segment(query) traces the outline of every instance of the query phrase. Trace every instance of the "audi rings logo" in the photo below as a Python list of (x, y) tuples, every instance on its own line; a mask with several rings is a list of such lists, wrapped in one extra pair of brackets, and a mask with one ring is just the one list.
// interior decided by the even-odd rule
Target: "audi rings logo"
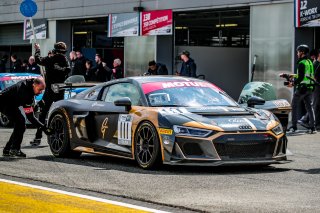
[(245, 130), (250, 130), (253, 128), (249, 125), (242, 125), (238, 127), (240, 128), (238, 129)]

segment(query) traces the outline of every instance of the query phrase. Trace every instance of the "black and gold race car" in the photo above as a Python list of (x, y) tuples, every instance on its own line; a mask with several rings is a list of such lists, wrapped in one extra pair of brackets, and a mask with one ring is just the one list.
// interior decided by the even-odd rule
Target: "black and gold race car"
[[(48, 118), (48, 125), (55, 130), (55, 134), (48, 137), (48, 142), (53, 155), (57, 157), (75, 157), (80, 156), (82, 152), (120, 157), (134, 160), (143, 168), (150, 168), (160, 163), (176, 165), (200, 165), (210, 166), (252, 164), (268, 165), (287, 161), (286, 154), (287, 140), (281, 122), (273, 113), (264, 109), (255, 109), (254, 105), (263, 105), (265, 101), (257, 97), (248, 98), (246, 106), (241, 106), (215, 85), (206, 81), (192, 78), (156, 76), (158, 77), (131, 77), (99, 84), (80, 93), (71, 99), (59, 101), (53, 104), (50, 110)], [(276, 100), (272, 106), (274, 110), (287, 115), (291, 108), (289, 103), (285, 100)]]

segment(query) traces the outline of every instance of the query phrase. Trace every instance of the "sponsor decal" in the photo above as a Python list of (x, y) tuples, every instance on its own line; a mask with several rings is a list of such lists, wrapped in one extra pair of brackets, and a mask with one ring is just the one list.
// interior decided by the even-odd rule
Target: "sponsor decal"
[(120, 145), (131, 146), (131, 137), (132, 133), (131, 132), (132, 126), (132, 122), (133, 118), (131, 115), (125, 114), (121, 114), (119, 115), (118, 124), (118, 144)]
[(99, 107), (104, 107), (104, 105), (102, 104), (97, 103), (99, 102), (94, 102), (92, 105), (92, 107), (98, 106)]
[(102, 123), (101, 128), (102, 138), (104, 138), (106, 130), (107, 130), (108, 126), (108, 117), (106, 117)]
[(283, 107), (290, 107), (290, 105), (288, 101), (284, 100), (276, 100), (272, 102), (276, 105), (276, 106), (280, 108)]
[(241, 118), (231, 118), (227, 120), (229, 121), (227, 122), (234, 123), (245, 123), (245, 120)]
[(173, 108), (167, 107), (169, 108), (161, 108), (157, 111), (161, 114), (182, 114), (189, 113), (189, 111), (185, 108)]
[(187, 81), (178, 81), (160, 82), (154, 82), (146, 83), (142, 84), (142, 89), (145, 94), (151, 93), (151, 92), (159, 90), (174, 88), (185, 87), (194, 87), (211, 88), (217, 91), (222, 91), (218, 87), (208, 82), (196, 81), (191, 81), (185, 80)]
[(160, 128), (159, 131), (160, 134), (171, 135), (172, 135), (173, 131), (172, 129), (166, 129)]
[(1, 77), (0, 80), (0, 81), (4, 81), (17, 80), (21, 80), (32, 79), (37, 77), (39, 76), (3, 76), (5, 77)]

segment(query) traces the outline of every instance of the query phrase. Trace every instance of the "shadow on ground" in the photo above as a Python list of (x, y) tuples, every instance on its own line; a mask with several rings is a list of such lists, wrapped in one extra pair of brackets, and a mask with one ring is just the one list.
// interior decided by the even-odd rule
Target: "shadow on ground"
[(236, 175), (241, 174), (272, 173), (285, 172), (292, 169), (279, 168), (272, 166), (237, 166), (211, 167), (179, 166), (161, 165), (153, 170), (145, 170), (141, 168), (137, 165), (135, 161), (131, 160), (101, 156), (87, 154), (83, 154), (80, 158), (75, 159), (65, 158), (57, 158), (51, 155), (46, 155), (33, 157), (27, 159), (34, 159), (42, 161), (49, 161), (70, 164), (92, 167), (95, 170), (115, 170), (132, 173), (152, 174), (163, 175), (196, 175), (221, 174)]

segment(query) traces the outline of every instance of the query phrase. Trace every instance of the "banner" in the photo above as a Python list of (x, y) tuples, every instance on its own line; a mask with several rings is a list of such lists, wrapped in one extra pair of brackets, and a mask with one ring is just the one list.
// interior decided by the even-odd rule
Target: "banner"
[(320, 1), (318, 0), (295, 0), (295, 26), (298, 27), (315, 27), (320, 26)]
[(172, 10), (158, 10), (160, 11), (156, 11), (142, 12), (140, 18), (140, 24), (141, 34), (142, 36), (149, 35), (172, 35), (172, 22), (173, 24), (172, 17)]
[[(36, 39), (45, 39), (47, 38), (47, 34), (48, 24), (46, 19), (33, 19), (35, 33), (36, 35)], [(33, 39), (33, 33), (31, 25), (30, 19), (25, 19), (24, 22), (24, 29), (23, 38), (24, 40), (28, 40)]]
[(134, 36), (138, 36), (139, 34), (139, 13), (125, 13), (121, 14), (110, 14), (109, 17), (108, 33), (108, 37), (119, 37)]

